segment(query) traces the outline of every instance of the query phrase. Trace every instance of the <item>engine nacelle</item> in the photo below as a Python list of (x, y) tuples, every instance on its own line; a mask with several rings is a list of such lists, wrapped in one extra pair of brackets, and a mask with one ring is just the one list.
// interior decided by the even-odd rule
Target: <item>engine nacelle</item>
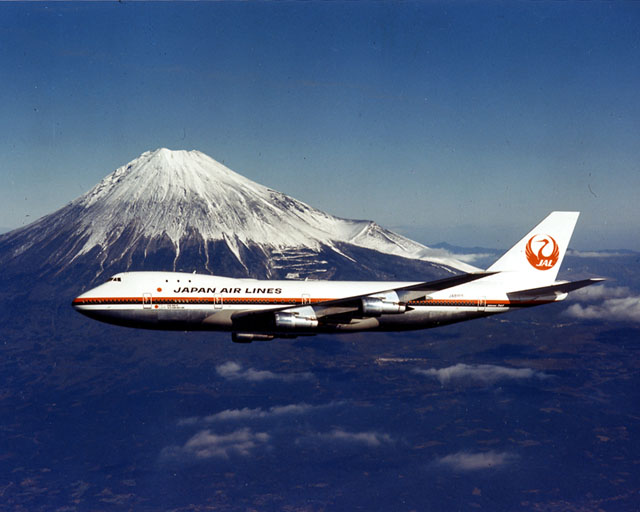
[(302, 317), (289, 313), (275, 313), (275, 323), (277, 327), (285, 329), (297, 329), (314, 328), (318, 326), (318, 322), (317, 319)]
[(406, 312), (407, 308), (405, 304), (400, 304), (399, 302), (387, 300), (377, 297), (364, 297), (361, 300), (362, 315), (367, 316), (376, 317), (385, 314), (400, 314)]
[(268, 334), (244, 333), (240, 333), (232, 332), (232, 341), (236, 343), (250, 343), (253, 341), (269, 341), (274, 339), (276, 336)]
[(307, 306), (285, 312), (277, 313), (275, 315), (275, 325), (280, 328), (287, 329), (306, 329), (318, 327), (318, 321), (316, 317), (313, 308)]

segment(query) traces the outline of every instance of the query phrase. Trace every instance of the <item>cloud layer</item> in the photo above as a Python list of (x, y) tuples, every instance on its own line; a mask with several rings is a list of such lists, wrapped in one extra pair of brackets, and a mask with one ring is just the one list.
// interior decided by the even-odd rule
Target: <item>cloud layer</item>
[(270, 439), (269, 434), (262, 432), (254, 432), (248, 428), (241, 428), (230, 433), (221, 435), (213, 432), (209, 429), (201, 430), (193, 436), (182, 446), (171, 446), (164, 448), (161, 454), (162, 459), (179, 459), (184, 458), (207, 459), (214, 458), (227, 459), (233, 455), (242, 456), (249, 456), (256, 447), (265, 445)]
[(454, 381), (468, 380), (485, 384), (491, 384), (499, 380), (508, 379), (524, 379), (537, 378), (542, 379), (547, 377), (545, 373), (528, 368), (513, 368), (494, 365), (469, 365), (461, 363), (452, 366), (439, 369), (432, 368), (428, 369), (413, 369), (414, 373), (438, 379), (443, 386)]
[(294, 373), (276, 373), (265, 370), (258, 370), (251, 368), (245, 369), (238, 363), (230, 361), (223, 364), (216, 366), (216, 372), (222, 377), (229, 380), (243, 380), (251, 382), (260, 382), (270, 380), (278, 380), (286, 382), (305, 380), (311, 380), (315, 377), (310, 372)]
[(566, 310), (566, 314), (575, 318), (582, 319), (595, 319), (640, 322), (640, 297), (629, 297), (618, 299), (608, 299), (597, 305), (591, 305), (583, 306), (579, 304), (573, 304)]
[(615, 287), (604, 285), (591, 285), (572, 292), (569, 297), (573, 300), (584, 302), (595, 301), (614, 298), (622, 298), (629, 297), (631, 294), (629, 287)]
[(387, 434), (372, 431), (362, 432), (349, 432), (339, 428), (337, 428), (327, 433), (318, 433), (316, 437), (323, 440), (343, 442), (349, 444), (360, 444), (372, 447), (377, 447), (392, 442), (392, 438)]
[(187, 426), (201, 424), (201, 423), (208, 424), (220, 422), (241, 421), (260, 419), (266, 419), (291, 415), (300, 415), (309, 413), (313, 411), (319, 410), (341, 405), (343, 402), (331, 402), (326, 404), (312, 405), (304, 403), (291, 404), (279, 406), (274, 406), (266, 409), (260, 408), (255, 408), (227, 409), (214, 414), (202, 417), (198, 416), (194, 417), (185, 418), (178, 421), (178, 426)]
[(199, 426), (200, 430), (189, 438), (183, 445), (173, 445), (165, 447), (160, 454), (160, 460), (166, 463), (177, 462), (186, 463), (210, 459), (227, 460), (232, 458), (253, 456), (260, 452), (294, 444), (306, 449), (318, 450), (323, 454), (328, 445), (342, 451), (352, 448), (357, 450), (366, 449), (376, 449), (395, 442), (390, 435), (377, 431), (350, 431), (341, 427), (335, 427), (329, 431), (309, 431), (302, 433), (294, 422), (278, 422), (268, 433), (264, 427), (236, 426), (235, 430), (225, 433), (218, 433), (212, 428), (202, 428), (204, 424), (216, 424), (220, 426), (232, 421), (264, 420), (270, 418), (307, 414), (313, 411), (338, 405), (343, 402), (332, 402), (324, 405), (314, 406), (304, 403), (272, 407), (268, 409), (256, 408), (229, 409), (209, 416), (187, 418), (178, 422), (178, 426)]
[(580, 251), (571, 249), (567, 249), (567, 256), (570, 256), (582, 258), (598, 258), (617, 257), (628, 256), (629, 253), (609, 251)]
[(501, 468), (511, 463), (518, 457), (510, 452), (497, 452), (493, 451), (483, 452), (468, 452), (462, 451), (445, 456), (437, 460), (435, 464), (439, 466), (443, 466), (455, 471), (474, 471)]
[[(579, 319), (623, 321), (640, 322), (640, 297), (636, 296), (631, 296), (629, 288), (625, 287), (611, 287), (604, 285), (597, 285), (588, 287), (574, 292), (571, 296), (572, 299), (578, 302), (569, 306), (565, 312), (569, 316)], [(588, 304), (586, 305), (579, 304), (580, 302)]]

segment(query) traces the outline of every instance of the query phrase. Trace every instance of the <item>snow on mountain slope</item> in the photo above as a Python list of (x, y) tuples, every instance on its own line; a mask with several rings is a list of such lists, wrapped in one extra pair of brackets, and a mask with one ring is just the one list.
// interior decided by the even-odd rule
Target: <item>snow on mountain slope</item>
[[(286, 264), (286, 253), (296, 254), (297, 249), (317, 251), (327, 247), (348, 258), (339, 248), (343, 243), (401, 257), (426, 261), (466, 271), (476, 269), (449, 256), (441, 250), (434, 250), (385, 229), (370, 221), (350, 220), (334, 217), (288, 196), (247, 179), (199, 151), (172, 151), (163, 148), (146, 153), (113, 172), (92, 189), (63, 208), (26, 227), (4, 235), (0, 240), (10, 243), (13, 238), (12, 250), (14, 258), (37, 244), (45, 244), (53, 236), (64, 232), (67, 242), (53, 253), (58, 264), (67, 265), (93, 250), (98, 260), (123, 241), (128, 247), (143, 243), (145, 256), (148, 250), (161, 245), (174, 248), (175, 260), (179, 258), (186, 240), (196, 239), (203, 242), (204, 252), (208, 251), (208, 242), (223, 241), (245, 268), (246, 246), (258, 246), (268, 258), (273, 254), (281, 256), (280, 264)], [(29, 237), (19, 237), (28, 231)]]

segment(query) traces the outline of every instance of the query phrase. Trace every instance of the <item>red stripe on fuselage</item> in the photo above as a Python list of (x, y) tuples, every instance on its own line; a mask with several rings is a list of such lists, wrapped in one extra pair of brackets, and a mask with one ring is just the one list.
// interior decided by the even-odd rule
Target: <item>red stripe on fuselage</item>
[[(299, 298), (239, 297), (161, 297), (155, 296), (151, 298), (135, 297), (107, 297), (77, 298), (73, 300), (72, 305), (106, 305), (111, 304), (120, 305), (143, 304), (146, 299), (146, 304), (205, 304), (218, 305), (222, 304), (240, 305), (244, 304), (251, 305), (269, 304), (278, 305), (296, 305), (319, 304), (337, 299), (325, 298), (315, 298), (303, 299)], [(514, 301), (504, 300), (492, 300), (480, 301), (476, 299), (459, 300), (455, 299), (433, 299), (429, 300), (413, 300), (406, 304), (410, 306), (443, 306), (452, 307), (505, 306), (515, 306), (538, 305), (553, 302), (548, 300)]]

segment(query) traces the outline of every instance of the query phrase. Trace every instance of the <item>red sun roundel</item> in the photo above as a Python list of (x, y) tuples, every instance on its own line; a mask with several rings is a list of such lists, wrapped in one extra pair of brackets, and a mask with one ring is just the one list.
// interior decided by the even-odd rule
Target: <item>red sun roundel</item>
[(550, 236), (546, 235), (536, 234), (530, 238), (526, 245), (525, 253), (528, 261), (535, 268), (539, 270), (549, 270), (555, 266), (559, 258), (559, 247), (555, 240)]

